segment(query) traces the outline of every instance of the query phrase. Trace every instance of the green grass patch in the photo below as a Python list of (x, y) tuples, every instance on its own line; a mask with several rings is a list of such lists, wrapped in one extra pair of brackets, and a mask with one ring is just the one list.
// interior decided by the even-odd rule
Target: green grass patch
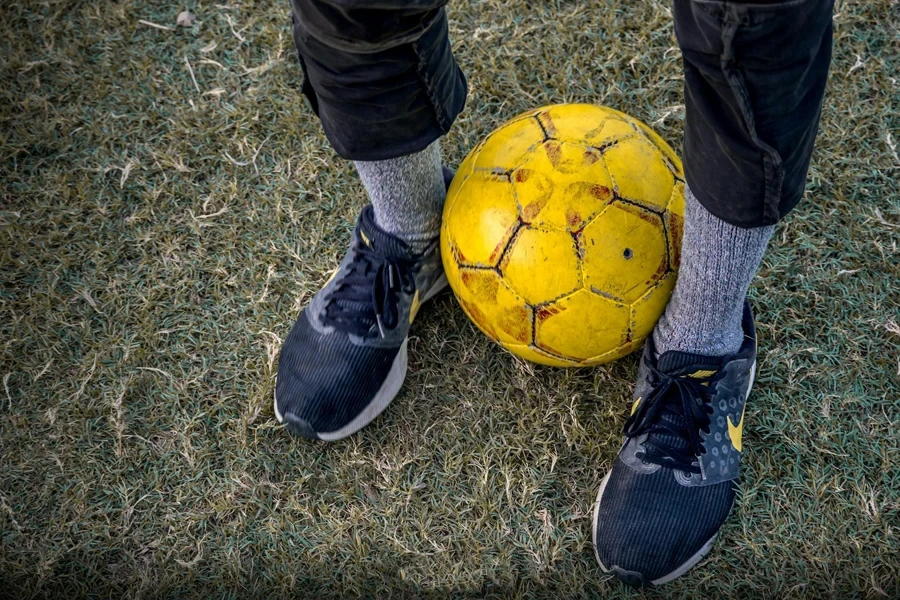
[[(191, 28), (174, 28), (181, 5), (149, 0), (17, 0), (0, 8), (0, 454), (0, 596), (17, 598), (682, 597), (900, 598), (900, 591), (900, 22), (895, 0), (838, 0), (834, 63), (806, 200), (779, 228), (751, 293), (760, 326), (760, 375), (747, 412), (742, 494), (710, 557), (690, 574), (659, 591), (634, 592), (602, 576), (590, 544), (590, 512), (597, 487), (618, 450), (636, 368), (636, 356), (596, 369), (565, 371), (528, 365), (499, 350), (470, 324), (450, 296), (444, 296), (422, 313), (411, 338), (411, 374), (400, 398), (364, 432), (331, 446), (294, 439), (274, 423), (271, 404), (277, 353), (299, 310), (336, 266), (365, 195), (350, 165), (335, 156), (301, 94), (286, 1), (188, 2), (198, 19)], [(651, 124), (677, 148), (684, 118), (680, 65), (668, 0), (508, 1), (458, 0), (451, 3), (451, 36), (472, 88), (467, 107), (443, 145), (451, 165), (497, 124), (530, 107), (566, 101), (608, 104)]]

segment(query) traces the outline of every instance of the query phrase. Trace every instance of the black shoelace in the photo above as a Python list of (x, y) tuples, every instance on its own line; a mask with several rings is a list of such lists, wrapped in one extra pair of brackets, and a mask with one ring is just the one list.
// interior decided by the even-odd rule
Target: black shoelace
[(414, 286), (412, 272), (413, 261), (389, 257), (377, 253), (367, 246), (361, 245), (356, 249), (357, 255), (348, 267), (348, 271), (336, 286), (327, 300), (324, 318), (325, 324), (341, 331), (365, 337), (371, 335), (373, 325), (377, 325), (378, 336), (385, 337), (385, 331), (396, 327), (399, 319), (398, 306), (401, 292), (410, 293)]
[(626, 421), (624, 433), (629, 438), (645, 434), (649, 435), (643, 446), (645, 451), (636, 453), (636, 457), (644, 461), (669, 467), (688, 473), (700, 473), (700, 467), (694, 464), (694, 458), (706, 452), (699, 432), (709, 433), (710, 415), (714, 412), (710, 402), (710, 391), (719, 375), (715, 374), (704, 378), (695, 378), (683, 376), (673, 376), (662, 372), (652, 365), (649, 359), (645, 358), (645, 364), (649, 369), (652, 391), (639, 403), (636, 412)]

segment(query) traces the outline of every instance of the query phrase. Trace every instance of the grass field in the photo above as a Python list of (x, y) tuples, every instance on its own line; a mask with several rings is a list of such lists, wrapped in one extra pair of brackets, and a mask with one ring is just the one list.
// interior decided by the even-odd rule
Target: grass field
[[(286, 0), (187, 3), (198, 19), (192, 28), (174, 28), (182, 5), (152, 0), (11, 0), (0, 12), (0, 598), (342, 598), (359, 597), (558, 598), (857, 598), (900, 597), (900, 44), (900, 7), (896, 0), (838, 0), (833, 70), (805, 203), (779, 227), (751, 293), (760, 324), (761, 372), (747, 412), (742, 495), (707, 561), (663, 590), (631, 591), (600, 573), (590, 544), (590, 511), (598, 485), (618, 450), (637, 363), (635, 355), (601, 368), (566, 371), (524, 364), (495, 347), (471, 325), (449, 295), (421, 314), (411, 340), (411, 373), (403, 394), (367, 430), (332, 446), (293, 439), (274, 422), (271, 402), (278, 349), (300, 309), (336, 266), (364, 197), (350, 164), (336, 158), (301, 95)], [(570, 100), (607, 104), (641, 118), (678, 146), (683, 122), (680, 63), (667, 0), (454, 0), (450, 12), (454, 47), (472, 86), (468, 105), (443, 147), (453, 165), (490, 129), (527, 108)]]

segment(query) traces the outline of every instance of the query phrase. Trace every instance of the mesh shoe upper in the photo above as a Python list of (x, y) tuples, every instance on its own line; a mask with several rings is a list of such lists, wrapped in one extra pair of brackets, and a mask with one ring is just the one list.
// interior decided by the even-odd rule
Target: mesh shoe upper
[(709, 540), (715, 535), (730, 512), (735, 495), (735, 482), (727, 482), (716, 486), (686, 487), (677, 482), (670, 469), (661, 467), (650, 473), (642, 473), (617, 462), (610, 475), (599, 508), (595, 541), (597, 554), (604, 567), (617, 568), (639, 575), (641, 581), (628, 583), (647, 583), (665, 576), (687, 561)]
[(368, 206), (361, 212), (349, 249), (335, 275), (302, 312), (287, 338), (281, 352), (276, 385), (276, 408), (286, 426), (294, 433), (308, 437), (340, 429), (365, 409), (384, 383), (406, 338), (411, 321), (418, 304), (443, 276), (437, 241), (420, 255), (413, 255), (404, 242), (380, 229), (375, 222), (372, 207)]
[(755, 329), (748, 304), (744, 312), (745, 343), (737, 354), (720, 358), (668, 351), (656, 360), (652, 338), (648, 338), (639, 372), (632, 414), (625, 426), (626, 440), (605, 483), (596, 508), (595, 546), (600, 563), (631, 584), (648, 583), (668, 576), (687, 563), (711, 541), (729, 513), (735, 497), (741, 446), (744, 404), (751, 382), (755, 361)]
[(286, 339), (280, 358), (276, 386), (276, 396), (285, 425), (296, 434), (316, 438), (318, 433), (334, 431), (344, 426), (364, 409), (388, 375), (400, 347), (382, 348), (352, 343), (350, 336), (334, 332), (323, 335), (310, 324), (309, 315), (303, 312)]

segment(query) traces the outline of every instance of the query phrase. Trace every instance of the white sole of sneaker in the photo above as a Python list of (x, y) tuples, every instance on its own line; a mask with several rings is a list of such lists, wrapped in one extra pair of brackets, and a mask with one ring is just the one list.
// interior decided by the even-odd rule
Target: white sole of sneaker
[[(349, 436), (363, 428), (376, 418), (392, 401), (399, 392), (405, 380), (408, 368), (408, 336), (403, 342), (382, 385), (362, 412), (343, 427), (337, 430), (328, 432), (315, 432), (319, 439), (326, 441), (335, 441)], [(425, 295), (422, 301), (423, 304), (432, 298), (449, 284), (445, 275), (442, 275)], [(277, 398), (273, 390), (273, 403), (275, 416), (278, 423), (283, 423), (283, 417), (278, 408)]]
[[(664, 576), (648, 582), (654, 586), (662, 585), (672, 581), (684, 574), (699, 562), (710, 551), (717, 535), (711, 537), (697, 552), (681, 565), (671, 572)], [(601, 560), (597, 548), (596, 534), (600, 503), (611, 473), (611, 469), (601, 483), (594, 505), (592, 525), (592, 540), (594, 548), (595, 557), (599, 566), (604, 573), (608, 573), (612, 570), (606, 567)], [(745, 403), (751, 392), (755, 380), (756, 370), (756, 362), (751, 367), (750, 380), (747, 392), (745, 396)]]

